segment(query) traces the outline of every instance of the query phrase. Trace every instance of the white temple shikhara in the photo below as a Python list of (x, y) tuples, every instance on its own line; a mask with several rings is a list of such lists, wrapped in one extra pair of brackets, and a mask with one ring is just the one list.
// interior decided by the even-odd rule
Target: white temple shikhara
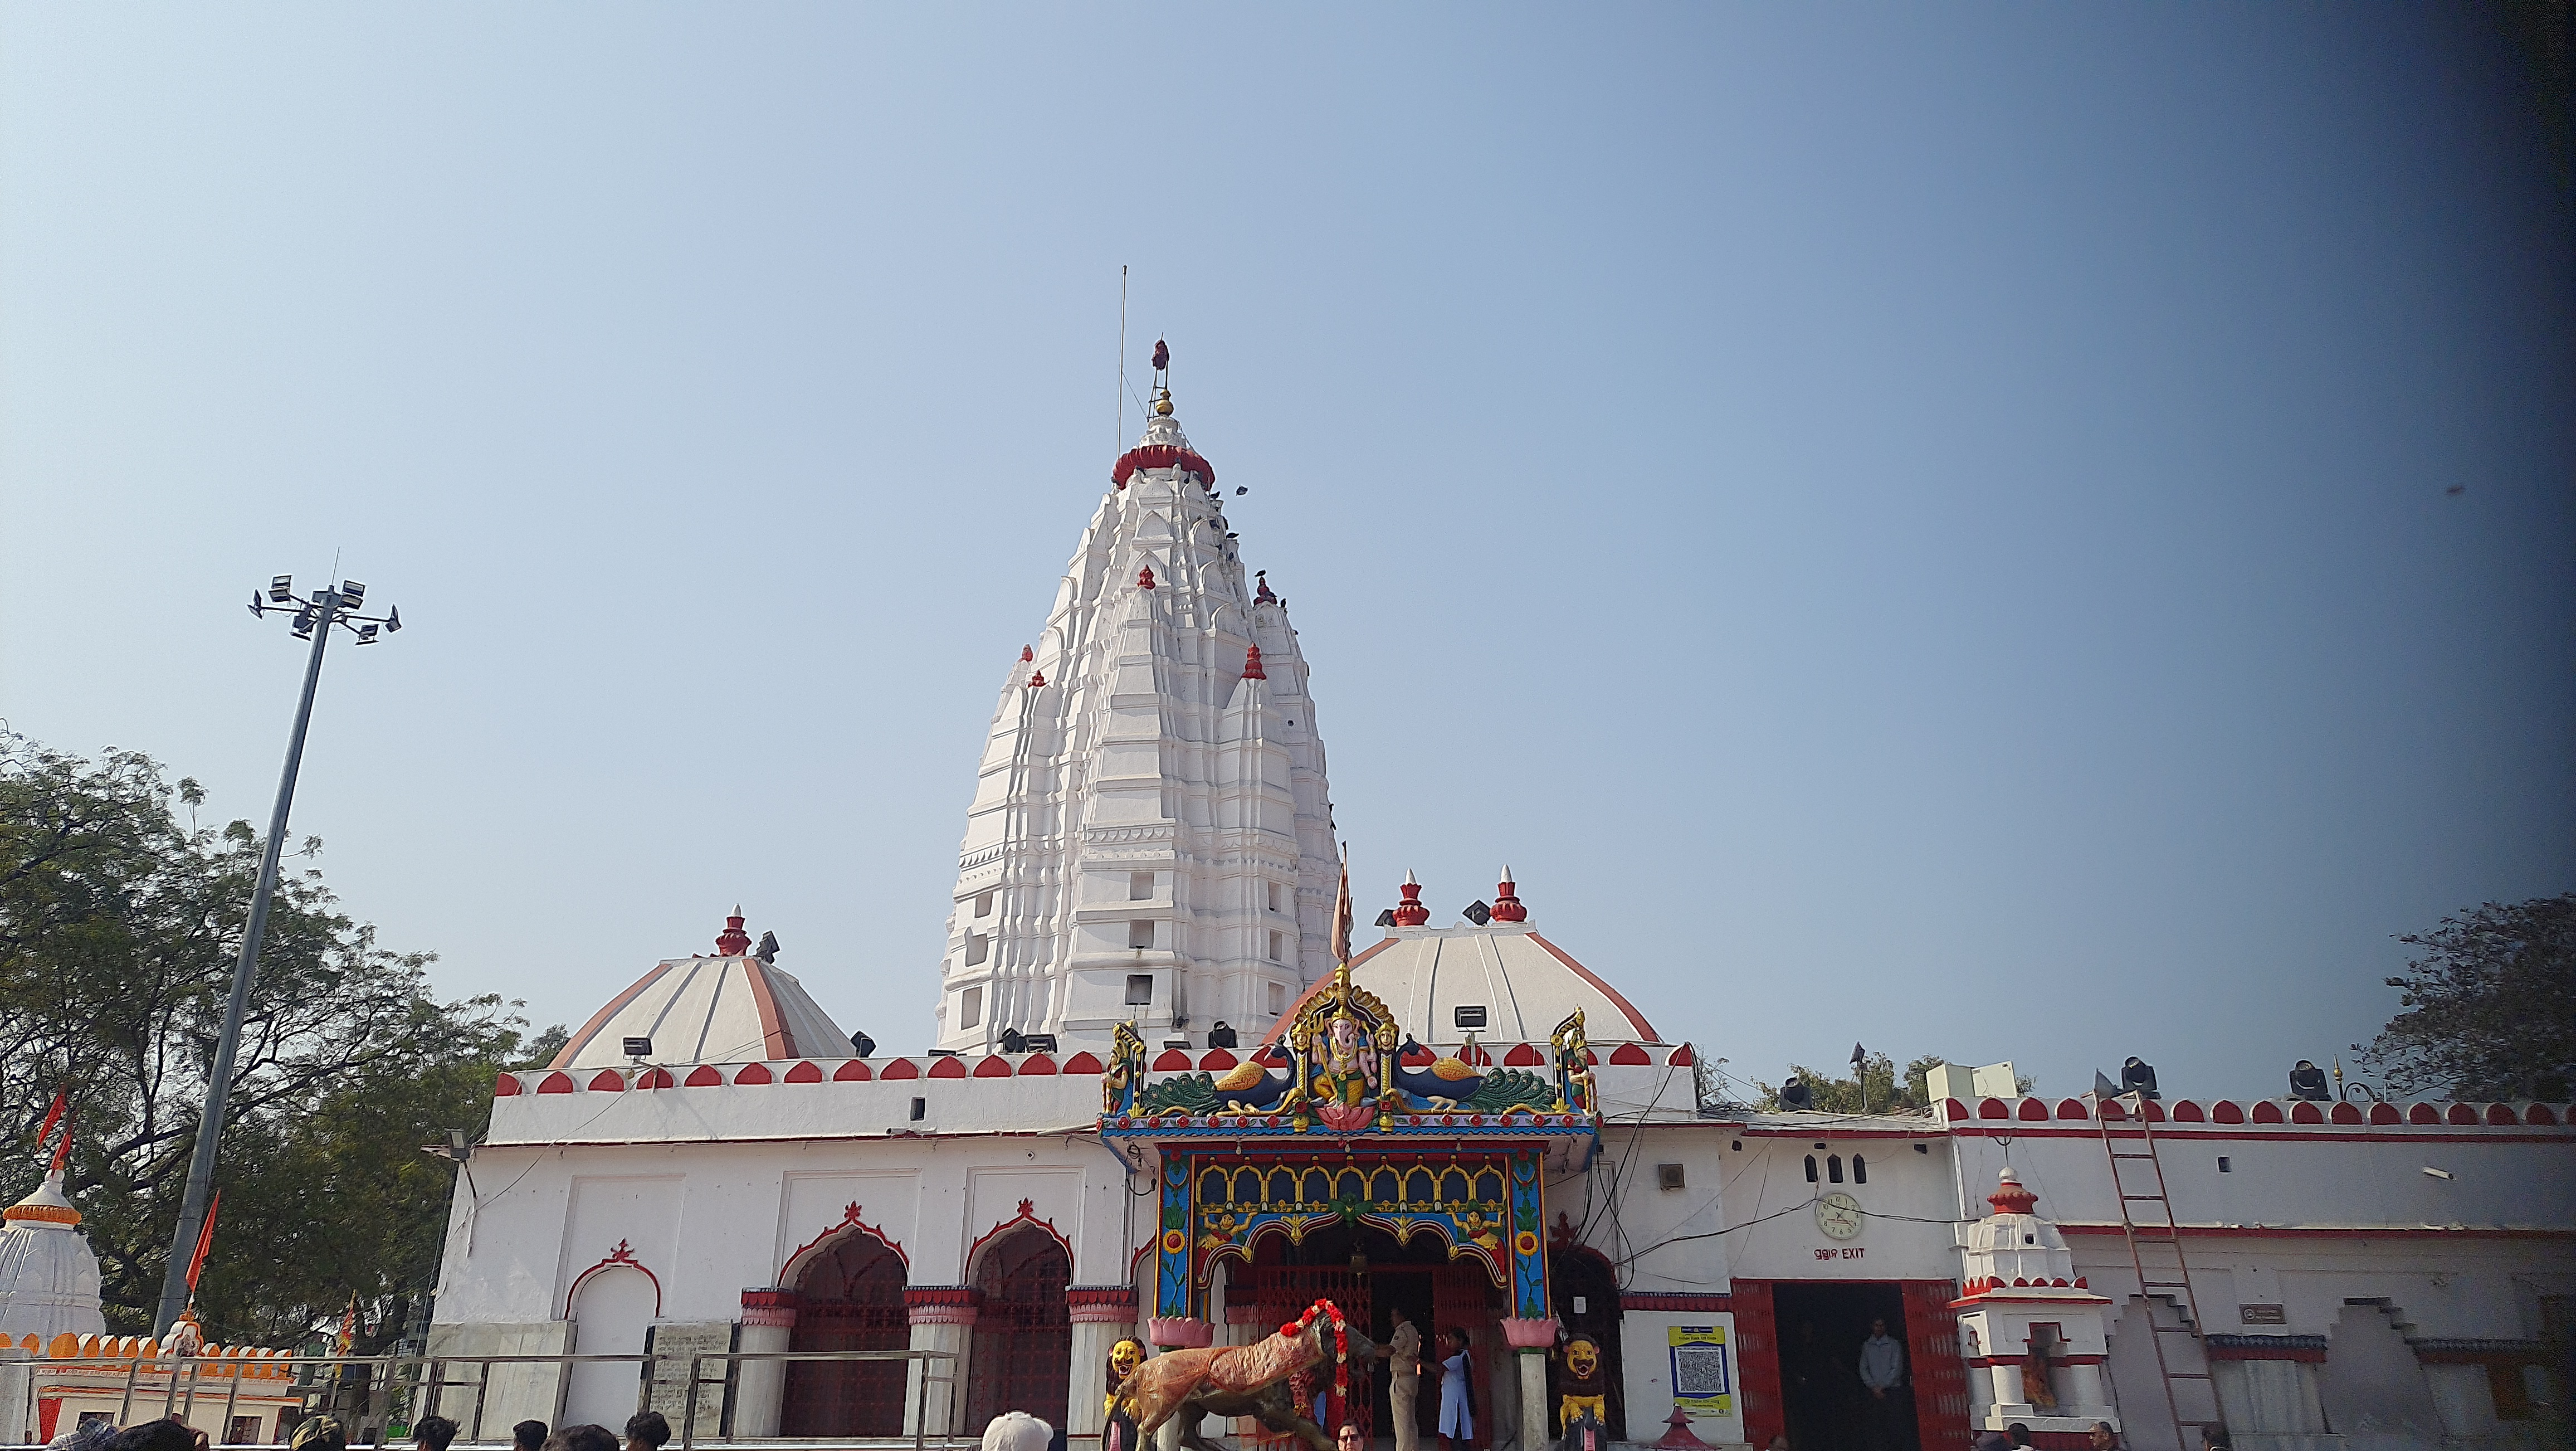
[(990, 1050), (1005, 1029), (1055, 1035), (1063, 1046), (1105, 1047), (1115, 1024), (1201, 1035), (1216, 1020), (1256, 1034), (1330, 969), (1325, 939), (1337, 875), (1328, 778), (1302, 655), (1284, 603), (1259, 575), (1248, 577), (1209, 462), (1194, 450), (1175, 416), (1166, 376), (1159, 373), (1145, 435), (1119, 460), (1038, 639), (1007, 672), (982, 760), (962, 846), (941, 976), (939, 1048)]

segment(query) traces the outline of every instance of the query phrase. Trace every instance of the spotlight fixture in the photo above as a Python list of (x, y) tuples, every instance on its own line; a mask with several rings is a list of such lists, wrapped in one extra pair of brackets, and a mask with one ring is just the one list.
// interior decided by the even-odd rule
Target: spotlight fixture
[(1242, 486), (1238, 486), (1234, 491), (1237, 496), (1241, 496), (1248, 493), (1248, 487)]
[(2124, 1060), (2121, 1077), (2121, 1091), (2125, 1093), (2136, 1092), (2145, 1100), (2160, 1099), (2155, 1069), (2134, 1054)]
[(262, 593), (255, 588), (249, 602), (249, 608), (255, 617), (260, 617), (264, 615), (264, 605)]
[(282, 604), (290, 602), (294, 599), (291, 575), (282, 574), (273, 578), (268, 590), (269, 599), (273, 602)]
[(631, 1058), (641, 1060), (649, 1057), (654, 1053), (653, 1040), (648, 1036), (627, 1036), (622, 1039), (623, 1052)]
[(854, 1031), (849, 1035), (854, 1053), (857, 1057), (866, 1058), (874, 1056), (876, 1045), (874, 1040), (862, 1031)]
[(1051, 1053), (1059, 1051), (1057, 1035), (1050, 1033), (1031, 1033), (1023, 1035), (1027, 1051)]
[(1470, 903), (1463, 911), (1462, 915), (1477, 926), (1488, 925), (1492, 916), (1491, 910), (1483, 900), (1479, 899)]

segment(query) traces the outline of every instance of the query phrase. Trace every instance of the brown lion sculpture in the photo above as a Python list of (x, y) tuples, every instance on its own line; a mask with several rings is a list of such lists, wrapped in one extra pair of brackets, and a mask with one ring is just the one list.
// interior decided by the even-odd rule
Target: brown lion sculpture
[[(1252, 1345), (1172, 1350), (1144, 1362), (1120, 1382), (1113, 1394), (1136, 1425), (1139, 1443), (1147, 1441), (1175, 1414), (1182, 1416), (1181, 1441), (1193, 1451), (1222, 1451), (1199, 1436), (1198, 1427), (1204, 1416), (1251, 1417), (1276, 1434), (1294, 1435), (1314, 1451), (1334, 1451), (1334, 1437), (1308, 1417), (1291, 1392), (1290, 1377), (1312, 1369), (1325, 1378), (1332, 1372), (1333, 1332), (1328, 1317), (1320, 1316), (1295, 1336), (1272, 1335)], [(1357, 1329), (1345, 1333), (1355, 1388), (1367, 1384), (1357, 1373), (1359, 1363), (1384, 1353)]]

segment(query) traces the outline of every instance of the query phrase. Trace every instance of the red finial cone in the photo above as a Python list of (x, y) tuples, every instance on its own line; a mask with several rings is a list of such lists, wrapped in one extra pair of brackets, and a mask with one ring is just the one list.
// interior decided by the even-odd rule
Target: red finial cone
[(1492, 920), (1508, 922), (1521, 922), (1527, 919), (1527, 909), (1516, 894), (1516, 887), (1511, 869), (1506, 864), (1497, 887), (1496, 899), (1491, 908)]
[(2023, 1187), (2013, 1169), (2008, 1166), (2001, 1171), (1998, 1190), (1988, 1200), (1998, 1214), (2031, 1214), (2036, 1203), (2036, 1196)]
[(715, 945), (720, 956), (741, 956), (747, 952), (751, 944), (751, 940), (744, 928), (745, 919), (738, 904), (732, 914), (727, 917), (725, 929), (717, 936)]
[(1044, 687), (1047, 683), (1042, 671), (1034, 671), (1030, 679), (1027, 683), (1027, 689), (1039, 689)]
[(1705, 1448), (1707, 1444), (1696, 1437), (1692, 1429), (1689, 1415), (1677, 1404), (1666, 1423), (1669, 1428), (1663, 1438), (1654, 1444), (1661, 1451), (1666, 1447), (1671, 1451), (1686, 1451), (1690, 1448)]
[(1138, 584), (1141, 589), (1150, 591), (1156, 587), (1153, 572), (1149, 565), (1140, 569)]
[(1023, 663), (1027, 663), (1033, 661), (1033, 647), (1024, 645), (1020, 658)]
[(1242, 678), (1251, 679), (1267, 679), (1259, 647), (1255, 645), (1248, 647), (1246, 661)]
[(1421, 887), (1409, 870), (1405, 882), (1400, 886), (1401, 900), (1393, 913), (1396, 925), (1400, 927), (1415, 927), (1427, 923), (1431, 911), (1419, 902)]

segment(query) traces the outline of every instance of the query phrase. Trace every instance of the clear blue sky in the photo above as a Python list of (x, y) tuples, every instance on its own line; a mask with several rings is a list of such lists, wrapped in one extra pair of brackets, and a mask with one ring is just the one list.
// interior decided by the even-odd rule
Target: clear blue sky
[(389, 946), (437, 950), (443, 990), (523, 995), (540, 1022), (579, 1019), (659, 958), (703, 948), (737, 899), (830, 1012), (896, 1050), (927, 1042), (941, 924), (981, 735), (1003, 670), (1036, 631), (1113, 455), (1118, 271), (1133, 265), (1131, 359), (1170, 337), (1182, 419), (1231, 486), (1247, 559), (1294, 601), (1366, 916), (1415, 868), (1445, 920), (1514, 864), (1538, 927), (1749, 1078), (1871, 1047), (2017, 1062), (2057, 1092), (2138, 1051), (2179, 1091), (2249, 1094), (2375, 1030), (2404, 933), (2465, 905), (2576, 888), (2576, 513), (2569, 495), (2576, 347), (2570, 210), (2516, 57), (2473, 6), (1107, 7), (19, 6), (0, 29), (0, 717), (57, 748), (141, 747), (210, 785), (215, 816), (265, 816), (301, 652), (241, 604), (272, 572), (361, 578), (412, 626), (392, 645), (333, 657), (294, 826)]

